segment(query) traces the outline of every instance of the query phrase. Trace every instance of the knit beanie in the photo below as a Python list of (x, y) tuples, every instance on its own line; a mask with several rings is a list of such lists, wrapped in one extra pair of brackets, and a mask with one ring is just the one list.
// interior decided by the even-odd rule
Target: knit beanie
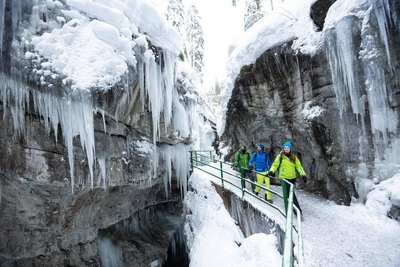
[(282, 148), (285, 148), (283, 147), (288, 146), (290, 149), (291, 152), (293, 149), (292, 145), (290, 141), (286, 141), (283, 145)]

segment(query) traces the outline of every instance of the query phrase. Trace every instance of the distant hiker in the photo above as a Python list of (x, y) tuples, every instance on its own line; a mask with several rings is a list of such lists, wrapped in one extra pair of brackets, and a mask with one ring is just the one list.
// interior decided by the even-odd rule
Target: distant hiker
[(234, 165), (235, 167), (239, 168), (240, 173), (242, 180), (242, 186), (244, 189), (245, 185), (245, 181), (244, 181), (246, 174), (248, 165), (250, 158), (251, 157), (249, 152), (246, 151), (246, 147), (245, 145), (241, 145), (239, 151), (235, 154), (235, 158)]
[[(295, 185), (296, 179), (296, 170), (300, 175), (304, 183), (308, 182), (307, 181), (306, 173), (305, 172), (300, 161), (293, 151), (292, 143), (288, 141), (283, 144), (282, 149), (283, 149), (278, 155), (275, 159), (270, 170), (268, 174), (270, 176), (274, 176), (275, 171), (279, 169), (278, 177), (281, 178), (286, 179)], [(299, 209), (301, 214), (303, 214), (295, 194), (293, 196), (293, 202), (295, 206)], [(282, 180), (286, 185), (287, 195), (289, 195), (290, 189), (290, 185)], [(297, 215), (296, 209), (294, 212)]]
[[(253, 162), (255, 162), (255, 171), (257, 172), (256, 176), (257, 182), (258, 185), (261, 185), (265, 183), (265, 187), (269, 189), (270, 189), (270, 180), (267, 176), (267, 172), (271, 167), (271, 161), (268, 154), (264, 151), (264, 145), (260, 143), (257, 147), (257, 151), (253, 153), (249, 163), (249, 169), (252, 170), (253, 166)], [(268, 202), (272, 203), (272, 195), (269, 191), (265, 191), (265, 198)], [(254, 194), (258, 195), (259, 192), (261, 188), (258, 186), (257, 185), (253, 191)]]

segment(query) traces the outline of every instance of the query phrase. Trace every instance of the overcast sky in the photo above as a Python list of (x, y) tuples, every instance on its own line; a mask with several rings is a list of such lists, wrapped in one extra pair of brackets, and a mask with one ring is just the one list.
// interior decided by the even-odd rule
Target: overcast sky
[(236, 7), (232, 7), (232, 0), (186, 0), (186, 4), (193, 2), (196, 6), (201, 16), (205, 42), (204, 75), (204, 84), (206, 89), (213, 85), (217, 76), (219, 81), (225, 78), (225, 71), (229, 45), (238, 37), (243, 33), (243, 6), (244, 0), (238, 1), (238, 5)]

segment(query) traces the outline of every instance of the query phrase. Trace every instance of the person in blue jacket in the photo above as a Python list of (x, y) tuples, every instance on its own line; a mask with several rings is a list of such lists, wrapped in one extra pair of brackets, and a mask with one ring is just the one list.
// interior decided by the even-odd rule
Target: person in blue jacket
[[(272, 164), (269, 155), (264, 151), (264, 147), (265, 148), (263, 144), (258, 144), (257, 149), (257, 151), (253, 153), (251, 158), (249, 162), (249, 170), (252, 170), (254, 162), (255, 164), (254, 168), (257, 173), (256, 177), (257, 181), (257, 184), (261, 185), (265, 183), (265, 187), (269, 189), (270, 189), (270, 180), (267, 175), (269, 169), (271, 168)], [(265, 194), (265, 198), (268, 202), (272, 203), (272, 194), (266, 190)], [(254, 194), (258, 195), (259, 192), (261, 188), (257, 185), (254, 190)]]

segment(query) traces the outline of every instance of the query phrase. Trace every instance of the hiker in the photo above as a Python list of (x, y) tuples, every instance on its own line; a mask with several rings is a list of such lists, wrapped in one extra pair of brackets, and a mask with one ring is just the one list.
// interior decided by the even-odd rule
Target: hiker
[[(252, 171), (253, 167), (253, 162), (255, 162), (255, 167), (257, 183), (259, 185), (261, 185), (265, 183), (265, 187), (269, 189), (270, 189), (270, 180), (268, 176), (267, 175), (268, 170), (271, 168), (271, 161), (268, 154), (264, 151), (264, 147), (265, 148), (263, 144), (258, 144), (256, 153), (255, 151), (250, 159), (249, 166), (249, 170)], [(266, 190), (265, 194), (265, 198), (268, 202), (272, 203), (272, 193)], [(253, 192), (257, 196), (261, 188), (257, 185), (253, 191)]]
[(247, 150), (246, 152), (246, 147), (245, 145), (241, 145), (239, 151), (238, 150), (235, 156), (234, 166), (238, 168), (239, 168), (240, 173), (241, 177), (242, 187), (243, 189), (245, 186), (245, 181), (244, 181), (246, 174), (248, 165), (250, 158), (251, 157), (249, 152)]
[[(300, 161), (293, 151), (292, 143), (289, 140), (282, 145), (282, 151), (278, 154), (273, 163), (271, 168), (268, 173), (269, 176), (275, 176), (275, 171), (279, 169), (278, 177), (285, 179), (289, 181), (294, 185), (296, 181), (296, 170), (300, 175), (305, 184), (307, 180), (306, 174), (302, 166)], [(295, 194), (293, 194), (293, 202), (295, 206), (299, 209), (301, 214), (303, 214)], [(283, 180), (282, 181), (286, 183), (286, 192), (289, 196), (290, 189), (290, 185)], [(294, 212), (297, 215), (296, 209)]]

